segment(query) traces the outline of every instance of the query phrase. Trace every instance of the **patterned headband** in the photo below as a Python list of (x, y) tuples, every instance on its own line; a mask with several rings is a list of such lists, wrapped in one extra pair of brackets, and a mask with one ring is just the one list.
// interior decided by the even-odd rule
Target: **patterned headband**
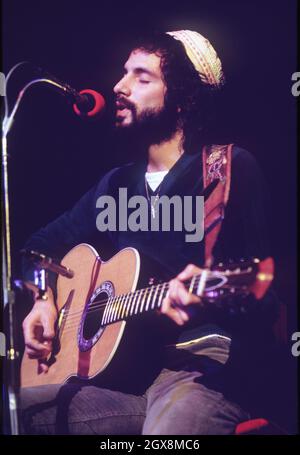
[(219, 88), (225, 83), (225, 78), (222, 69), (222, 64), (216, 52), (211, 44), (207, 39), (197, 32), (188, 30), (182, 30), (178, 31), (166, 32), (175, 39), (181, 41), (189, 58), (198, 72), (203, 83), (214, 88)]

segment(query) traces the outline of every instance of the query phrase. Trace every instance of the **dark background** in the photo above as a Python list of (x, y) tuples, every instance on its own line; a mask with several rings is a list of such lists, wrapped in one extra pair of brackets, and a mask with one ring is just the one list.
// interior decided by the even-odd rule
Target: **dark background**
[[(296, 1), (217, 0), (191, 2), (187, 0), (179, 2), (87, 1), (50, 2), (5, 0), (2, 4), (3, 46), (3, 70), (5, 74), (19, 61), (26, 60), (37, 63), (76, 88), (93, 88), (103, 93), (110, 107), (112, 86), (118, 81), (126, 56), (126, 45), (131, 34), (150, 28), (173, 30), (185, 28), (197, 30), (211, 40), (222, 60), (228, 84), (219, 104), (214, 132), (214, 142), (219, 143), (234, 142), (253, 153), (262, 167), (271, 195), (271, 216), (270, 233), (276, 265), (275, 287), (280, 298), (288, 310), (287, 345), (289, 349), (291, 334), (297, 330), (296, 305), (296, 100), (291, 93), (291, 74), (298, 70), (296, 56)], [(13, 129), (9, 135), (11, 210), (13, 265), (14, 276), (20, 276), (20, 258), (18, 252), (30, 234), (66, 210), (111, 167), (127, 161), (128, 157), (125, 149), (116, 149), (110, 144), (109, 115), (87, 122), (77, 118), (64, 99), (50, 90), (36, 86), (26, 95), (17, 115)], [(16, 72), (8, 88), (8, 95), (11, 106), (19, 89), (31, 76), (30, 71), (24, 69)], [(294, 367), (286, 372), (288, 388), (295, 389)], [(296, 399), (294, 394), (294, 408), (290, 412), (291, 420), (295, 419)]]

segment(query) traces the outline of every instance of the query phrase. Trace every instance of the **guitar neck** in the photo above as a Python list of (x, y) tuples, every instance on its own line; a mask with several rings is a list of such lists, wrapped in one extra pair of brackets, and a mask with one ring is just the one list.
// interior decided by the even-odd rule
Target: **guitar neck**
[[(169, 286), (169, 281), (161, 284), (155, 285), (129, 293), (113, 297), (109, 299), (103, 314), (102, 321), (103, 326), (149, 312), (161, 308), (162, 303), (168, 292)], [(238, 274), (240, 281), (242, 277), (242, 286), (237, 283), (233, 285), (232, 278), (237, 276), (236, 272), (227, 270), (226, 272), (212, 271), (204, 269), (201, 274), (193, 276), (190, 280), (185, 280), (184, 285), (189, 292), (202, 297), (202, 301), (214, 301), (223, 297), (229, 292), (239, 293), (245, 294), (250, 292), (248, 287), (245, 284), (250, 275), (253, 282), (253, 269), (249, 268), (242, 271), (239, 269)]]

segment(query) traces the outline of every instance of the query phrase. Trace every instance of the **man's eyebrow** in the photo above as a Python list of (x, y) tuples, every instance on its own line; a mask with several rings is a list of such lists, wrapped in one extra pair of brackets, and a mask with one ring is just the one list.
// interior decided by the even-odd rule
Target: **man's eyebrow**
[[(159, 77), (154, 72), (150, 70), (145, 67), (137, 67), (133, 69), (133, 73), (137, 74), (138, 75), (144, 73), (149, 75), (150, 76), (155, 77)], [(127, 73), (128, 71), (128, 70), (124, 65), (124, 73)]]

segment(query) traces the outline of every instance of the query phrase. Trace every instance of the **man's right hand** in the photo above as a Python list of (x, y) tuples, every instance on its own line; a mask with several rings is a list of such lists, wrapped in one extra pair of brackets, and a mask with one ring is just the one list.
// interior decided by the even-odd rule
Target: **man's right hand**
[(55, 335), (55, 324), (57, 317), (57, 311), (51, 289), (49, 289), (48, 295), (48, 299), (46, 300), (37, 299), (32, 309), (23, 322), (23, 329), (25, 344), (25, 351), (29, 358), (39, 360), (39, 364), (41, 371), (46, 372), (48, 371), (48, 367), (45, 361), (51, 352), (52, 350), (52, 341)]

